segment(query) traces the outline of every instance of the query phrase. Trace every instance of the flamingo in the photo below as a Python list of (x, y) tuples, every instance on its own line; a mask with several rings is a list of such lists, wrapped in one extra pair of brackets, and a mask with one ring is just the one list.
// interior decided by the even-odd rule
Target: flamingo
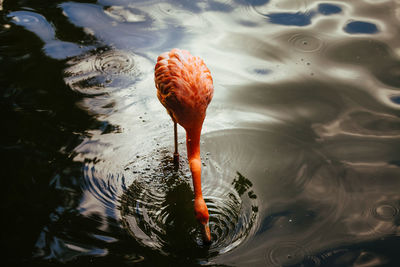
[(197, 220), (202, 226), (203, 240), (207, 243), (211, 243), (211, 236), (209, 226), (209, 215), (206, 203), (203, 198), (201, 186), (200, 138), (202, 127), (206, 114), (206, 110), (213, 96), (214, 89), (211, 74), (209, 70), (202, 59), (191, 55), (187, 50), (173, 49), (171, 51), (163, 53), (158, 57), (155, 67), (155, 83), (157, 90), (157, 96), (161, 103), (166, 109), (174, 124), (174, 143), (175, 147), (174, 156), (174, 160), (175, 166), (179, 166), (179, 158), (177, 136), (177, 124), (181, 125), (186, 131), (186, 142), (189, 165), (191, 171), (194, 190), (194, 206), (195, 216)]

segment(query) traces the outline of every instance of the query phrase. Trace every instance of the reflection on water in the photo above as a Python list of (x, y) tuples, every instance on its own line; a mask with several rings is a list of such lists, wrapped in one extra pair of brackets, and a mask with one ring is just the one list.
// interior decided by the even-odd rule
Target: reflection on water
[(65, 70), (65, 82), (74, 90), (83, 94), (104, 94), (119, 89), (126, 88), (134, 84), (140, 79), (143, 74), (140, 69), (149, 64), (146, 59), (132, 53), (105, 48), (96, 50), (94, 55), (86, 55), (83, 57), (71, 59), (68, 63), (71, 66)]
[(8, 17), (12, 18), (12, 22), (16, 24), (22, 26), (28, 30), (33, 32), (41, 39), (47, 44), (43, 48), (43, 49), (47, 55), (53, 58), (60, 59), (64, 59), (68, 57), (72, 57), (81, 54), (86, 51), (94, 47), (84, 47), (80, 45), (73, 43), (69, 42), (65, 42), (58, 40), (55, 36), (55, 31), (52, 25), (41, 15), (33, 12), (27, 11), (16, 11), (8, 14)]
[[(207, 181), (207, 185), (204, 189), (205, 200), (210, 211), (210, 228), (213, 242), (210, 247), (204, 247), (198, 255), (198, 250), (202, 245), (201, 231), (193, 215), (193, 192), (191, 188), (191, 177), (187, 161), (183, 159), (186, 154), (182, 154), (179, 171), (175, 169), (171, 155), (165, 150), (157, 150), (147, 159), (142, 159), (148, 164), (142, 165), (137, 162), (129, 164), (125, 169), (132, 174), (133, 182), (123, 195), (121, 201), (121, 216), (125, 226), (134, 238), (144, 245), (160, 249), (171, 256), (180, 257), (191, 254), (193, 258), (201, 258), (227, 252), (239, 245), (249, 234), (256, 220), (258, 210), (256, 194), (251, 189), (253, 183), (238, 172), (232, 177), (221, 175), (216, 162), (214, 162), (212, 155), (208, 154), (206, 168), (209, 176), (214, 179)], [(248, 196), (241, 196), (246, 192)], [(233, 189), (230, 185), (234, 185)]]
[(354, 22), (350, 22), (344, 27), (344, 31), (351, 34), (358, 34), (356, 33), (362, 34), (360, 33), (369, 34), (373, 34), (378, 32), (378, 29), (376, 25), (372, 23), (360, 21), (352, 21)]
[[(400, 112), (400, 45), (398, 36), (399, 8), (397, 1), (277, 1), (273, 0), (151, 1), (102, 0), (73, 2), (61, 0), (50, 2), (0, 0), (0, 80), (2, 84), (1, 107), (5, 120), (1, 148), (6, 176), (4, 187), (6, 201), (1, 201), (8, 226), (5, 235), (10, 263), (54, 263), (157, 266), (219, 265), (230, 266), (358, 266), (399, 265), (398, 250), (400, 239)], [(159, 54), (174, 47), (186, 49), (203, 58), (213, 74), (216, 92), (204, 125), (201, 145), (203, 194), (209, 209), (212, 244), (207, 246), (202, 243), (199, 226), (193, 217), (193, 195), (191, 178), (185, 154), (184, 130), (179, 128), (181, 161), (179, 170), (172, 165), (173, 134), (171, 121), (156, 98), (153, 77), (154, 62)]]
[(318, 12), (324, 15), (330, 15), (340, 13), (342, 12), (342, 8), (341, 7), (334, 4), (323, 3), (318, 5)]

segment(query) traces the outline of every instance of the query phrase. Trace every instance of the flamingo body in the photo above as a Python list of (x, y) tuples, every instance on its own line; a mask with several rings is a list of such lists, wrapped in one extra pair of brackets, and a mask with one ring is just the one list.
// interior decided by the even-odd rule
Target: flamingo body
[[(173, 49), (169, 52), (165, 52), (158, 57), (155, 69), (155, 83), (157, 90), (157, 97), (164, 106), (174, 122), (180, 124), (186, 131), (186, 142), (188, 154), (189, 165), (191, 170), (193, 182), (195, 197), (194, 207), (196, 219), (204, 226), (204, 240), (210, 242), (210, 231), (208, 225), (209, 216), (207, 207), (203, 198), (201, 188), (201, 171), (200, 148), (200, 139), (201, 131), (207, 108), (212, 98), (214, 89), (211, 74), (204, 62), (201, 58), (193, 56), (186, 50)], [(175, 151), (177, 152), (177, 141), (175, 141)], [(177, 134), (175, 129), (175, 140)]]
[(211, 100), (213, 95), (213, 81), (209, 70), (201, 58), (193, 56), (186, 50), (173, 49), (169, 52), (165, 52), (159, 56), (155, 68), (155, 82), (157, 89), (157, 95), (160, 101), (165, 107), (172, 118), (176, 122), (186, 129), (196, 127), (203, 123), (207, 107)]

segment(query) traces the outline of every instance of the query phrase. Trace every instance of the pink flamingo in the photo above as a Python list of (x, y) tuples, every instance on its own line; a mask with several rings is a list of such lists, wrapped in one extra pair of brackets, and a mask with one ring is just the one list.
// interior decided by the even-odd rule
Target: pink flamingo
[(204, 241), (208, 243), (211, 241), (210, 229), (208, 224), (209, 220), (209, 215), (207, 207), (202, 195), (201, 182), (200, 136), (202, 127), (206, 114), (206, 110), (213, 96), (213, 81), (209, 70), (201, 58), (193, 56), (186, 50), (173, 49), (169, 52), (165, 52), (158, 57), (155, 69), (155, 82), (158, 98), (167, 110), (174, 123), (174, 141), (175, 146), (174, 159), (176, 166), (179, 166), (179, 159), (177, 137), (177, 122), (186, 130), (186, 138), (187, 152), (193, 183), (195, 197), (194, 206), (195, 216), (197, 220), (202, 226)]

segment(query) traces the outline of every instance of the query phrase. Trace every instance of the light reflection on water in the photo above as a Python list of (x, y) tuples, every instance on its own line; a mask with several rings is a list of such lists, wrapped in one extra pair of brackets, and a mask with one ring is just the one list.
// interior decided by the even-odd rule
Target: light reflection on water
[[(41, 39), (46, 56), (59, 60), (66, 59), (63, 77), (69, 88), (83, 97), (75, 104), (103, 124), (97, 129), (87, 130), (85, 139), (70, 154), (73, 161), (82, 163), (83, 178), (78, 191), (72, 190), (68, 201), (52, 214), (53, 218), (40, 235), (36, 244), (36, 257), (64, 261), (87, 255), (92, 256), (123, 255), (127, 262), (161, 262), (168, 256), (180, 263), (274, 266), (298, 264), (302, 262), (306, 265), (381, 263), (391, 260), (372, 251), (359, 251), (348, 248), (354, 245), (400, 235), (400, 166), (399, 151), (400, 133), (399, 104), (400, 70), (398, 30), (394, 25), (399, 8), (391, 1), (372, 2), (345, 1), (341, 2), (299, 1), (174, 1), (159, 3), (155, 1), (102, 1), (95, 4), (67, 2), (58, 5), (64, 18), (94, 40), (86, 45), (61, 40), (54, 25), (41, 12), (18, 10), (7, 13), (11, 24), (23, 27)], [(202, 136), (203, 183), (205, 199), (210, 208), (210, 225), (214, 242), (209, 248), (202, 245), (197, 225), (193, 217), (190, 173), (183, 156), (180, 171), (171, 167), (172, 123), (155, 96), (153, 68), (157, 55), (174, 47), (187, 49), (204, 59), (212, 72), (215, 84), (215, 96), (208, 110)], [(132, 249), (120, 251), (117, 244), (128, 238)], [(56, 175), (51, 183), (64, 191), (60, 178)], [(184, 156), (184, 131), (180, 129), (180, 148)], [(84, 225), (84, 234), (76, 230), (70, 223)], [(62, 223), (69, 218), (69, 227)]]

